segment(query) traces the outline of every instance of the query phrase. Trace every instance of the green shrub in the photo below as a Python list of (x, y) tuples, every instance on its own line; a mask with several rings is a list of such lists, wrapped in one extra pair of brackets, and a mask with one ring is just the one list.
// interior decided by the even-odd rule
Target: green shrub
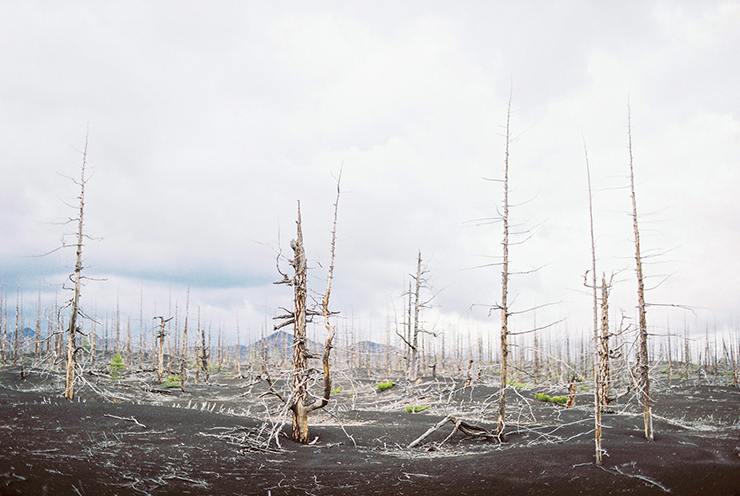
[(384, 391), (393, 387), (394, 385), (393, 381), (390, 381), (386, 382), (381, 382), (376, 385), (378, 391)]
[(109, 369), (113, 378), (120, 378), (117, 373), (124, 368), (124, 364), (120, 352), (112, 358), (109, 367)]
[(551, 397), (550, 396), (543, 393), (535, 393), (534, 397), (535, 399), (540, 401), (549, 402), (551, 401)]
[(417, 413), (425, 411), (429, 409), (431, 407), (428, 405), (423, 406), (419, 405), (415, 405), (411, 406), (407, 406), (404, 411), (407, 413)]
[(182, 386), (182, 381), (180, 377), (175, 375), (176, 376), (170, 376), (163, 382), (163, 386), (169, 388), (181, 388)]
[(546, 394), (542, 393), (535, 393), (535, 399), (540, 401), (552, 403), (563, 404), (567, 403), (568, 398), (565, 396), (554, 396), (552, 397)]

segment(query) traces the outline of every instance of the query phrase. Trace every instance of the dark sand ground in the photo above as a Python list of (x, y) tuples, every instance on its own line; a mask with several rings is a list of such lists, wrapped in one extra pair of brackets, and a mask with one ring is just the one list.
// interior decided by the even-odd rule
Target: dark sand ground
[[(538, 386), (509, 391), (509, 439), (505, 444), (476, 440), (459, 433), (446, 440), (454, 426), (449, 422), (413, 450), (406, 446), (449, 413), (487, 429), (494, 429), (497, 388), (483, 385), (467, 388), (451, 379), (413, 384), (401, 383), (386, 392), (377, 392), (374, 381), (337, 381), (341, 386), (328, 412), (316, 412), (311, 418), (311, 435), (316, 443), (303, 447), (283, 438), (266, 452), (254, 444), (268, 407), (277, 412), (278, 399), (259, 396), (267, 389), (264, 382), (249, 386), (253, 381), (218, 373), (208, 385), (189, 385), (185, 392), (154, 387), (151, 374), (132, 374), (123, 380), (89, 376), (74, 402), (60, 398), (62, 376), (32, 369), (25, 379), (19, 379), (18, 368), (0, 368), (0, 494), (42, 495), (185, 494), (272, 495), (459, 494), (463, 495), (532, 494), (740, 495), (740, 390), (728, 386), (684, 384), (655, 388), (655, 442), (645, 442), (642, 432), (642, 416), (634, 400), (603, 416), (605, 461), (602, 469), (593, 465), (593, 415), (589, 391), (579, 391), (576, 407), (569, 409), (533, 400), (535, 391), (561, 395), (565, 392)], [(424, 413), (405, 414), (404, 407), (412, 405), (431, 405)]]

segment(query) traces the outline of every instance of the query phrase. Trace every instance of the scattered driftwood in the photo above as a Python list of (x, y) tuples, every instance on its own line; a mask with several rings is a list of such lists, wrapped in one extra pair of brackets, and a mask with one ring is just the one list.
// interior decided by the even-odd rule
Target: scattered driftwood
[(449, 436), (440, 443), (437, 448), (443, 444), (453, 436), (457, 431), (461, 432), (467, 436), (490, 441), (499, 441), (499, 437), (485, 429), (471, 424), (461, 419), (458, 419), (451, 415), (449, 415), (443, 419), (429, 429), (418, 438), (408, 445), (408, 449), (415, 447), (434, 432), (438, 430), (445, 424), (449, 422), (453, 423), (455, 427)]

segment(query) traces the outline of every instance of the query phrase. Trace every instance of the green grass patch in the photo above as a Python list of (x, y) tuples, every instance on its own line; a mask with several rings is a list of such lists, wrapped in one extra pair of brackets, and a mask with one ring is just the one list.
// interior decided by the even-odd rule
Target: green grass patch
[(550, 403), (562, 404), (566, 404), (568, 399), (566, 396), (550, 396), (546, 394), (542, 393), (535, 393), (534, 397), (537, 400)]
[(182, 386), (182, 381), (180, 377), (178, 376), (170, 376), (161, 384), (165, 387), (170, 388), (181, 388)]
[(376, 388), (381, 392), (386, 390), (392, 388), (394, 385), (393, 381), (389, 381), (387, 382), (381, 382), (376, 385)]
[(521, 390), (528, 389), (529, 385), (521, 382), (518, 380), (508, 380), (507, 383), (510, 386), (518, 390)]
[(431, 407), (428, 405), (415, 405), (411, 406), (407, 406), (404, 411), (407, 413), (417, 413), (425, 411), (429, 409)]
[(342, 392), (341, 387), (336, 387), (338, 388), (331, 389), (331, 394), (338, 394)]

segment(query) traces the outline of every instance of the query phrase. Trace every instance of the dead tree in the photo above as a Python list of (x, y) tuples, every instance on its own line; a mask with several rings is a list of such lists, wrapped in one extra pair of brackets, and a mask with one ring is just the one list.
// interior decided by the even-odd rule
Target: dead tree
[(163, 383), (164, 367), (164, 341), (167, 334), (165, 327), (165, 324), (173, 319), (173, 316), (166, 319), (162, 316), (155, 316), (154, 319), (160, 319), (159, 326), (157, 335), (158, 343), (158, 356), (157, 379), (159, 383)]
[(182, 340), (182, 355), (180, 363), (180, 370), (181, 388), (184, 392), (187, 378), (187, 368), (188, 346), (188, 337), (187, 333), (188, 329), (189, 297), (190, 289), (190, 285), (189, 283), (186, 298), (185, 317)]
[(510, 95), (508, 104), (505, 137), (505, 154), (503, 188), (503, 210), (501, 219), (503, 227), (502, 249), (503, 251), (501, 277), (502, 282), (501, 301), (499, 308), (501, 312), (501, 324), (500, 337), (501, 355), (500, 392), (497, 422), (497, 434), (500, 440), (505, 441), (505, 427), (506, 397), (508, 362), (509, 349), (508, 344), (508, 318), (510, 314), (508, 304), (509, 260), (509, 208), (508, 185), (510, 130), (511, 103), (512, 99)]
[(421, 309), (426, 308), (433, 298), (426, 301), (421, 301), (420, 296), (422, 288), (426, 287), (426, 281), (425, 277), (427, 270), (422, 267), (422, 258), (421, 251), (418, 252), (416, 273), (411, 275), (414, 284), (409, 283), (408, 302), (408, 309), (406, 331), (405, 336), (397, 331), (397, 335), (401, 338), (405, 345), (407, 350), (407, 379), (414, 381), (418, 380), (420, 364), (419, 355), (420, 342), (419, 339), (419, 334), (424, 333), (436, 336), (433, 332), (422, 328), (420, 321), (420, 315)]
[(645, 292), (642, 261), (638, 223), (638, 218), (634, 179), (633, 154), (631, 132), (631, 117), (628, 103), (628, 142), (631, 196), (635, 249), (636, 276), (637, 282), (639, 349), (638, 356), (640, 398), (643, 407), (645, 436), (648, 441), (654, 440), (652, 421), (652, 409), (650, 393), (648, 337), (646, 314)]
[(37, 314), (35, 331), (34, 338), (34, 366), (38, 363), (41, 353), (41, 292), (40, 287), (38, 292), (37, 307)]
[[(330, 324), (329, 317), (334, 314), (328, 310), (329, 300), (334, 272), (334, 261), (336, 234), (337, 211), (340, 191), (338, 179), (336, 201), (334, 205), (334, 217), (331, 244), (331, 256), (326, 288), (320, 313), (307, 308), (307, 268), (302, 229), (300, 202), (298, 202), (297, 221), (297, 236), (290, 244), (294, 254), (290, 263), (294, 273), (292, 278), (281, 272), (283, 279), (276, 284), (288, 284), (294, 288), (293, 310), (275, 318), (284, 321), (275, 326), (275, 330), (292, 324), (294, 329), (293, 342), (293, 368), (291, 394), (285, 401), (287, 408), (292, 412), (292, 439), (298, 443), (305, 444), (309, 442), (308, 423), (308, 413), (327, 406), (331, 393), (330, 356), (336, 329)], [(322, 355), (323, 377), (323, 392), (320, 398), (313, 397), (308, 393), (313, 371), (308, 366), (308, 360), (315, 357), (310, 354), (307, 346), (306, 325), (310, 318), (321, 314), (327, 331), (327, 335)]]
[(70, 317), (67, 334), (66, 372), (64, 398), (73, 399), (76, 368), (76, 356), (78, 349), (76, 342), (76, 334), (79, 330), (78, 319), (81, 315), (80, 306), (80, 296), (82, 280), (82, 254), (84, 235), (83, 231), (84, 225), (84, 197), (86, 181), (85, 172), (87, 153), (88, 139), (86, 135), (81, 168), (81, 178), (78, 184), (80, 188), (79, 207), (77, 222), (76, 260), (74, 272), (70, 278), (74, 284), (72, 297), (69, 303), (70, 309)]
[(242, 352), (241, 345), (239, 323), (238, 314), (237, 312), (236, 321), (237, 344), (236, 357), (235, 355), (236, 365), (236, 376), (241, 378), (241, 368)]
[(23, 326), (21, 322), (21, 305), (19, 284), (19, 280), (17, 283), (17, 292), (15, 316), (14, 348), (13, 357), (14, 365), (18, 364), (19, 356), (22, 362), (22, 334)]
[(199, 359), (200, 363), (200, 367), (203, 373), (203, 378), (204, 382), (208, 382), (208, 360), (210, 356), (209, 346), (207, 345), (206, 338), (205, 326), (201, 325), (200, 316), (200, 306), (198, 309), (198, 328), (200, 329), (201, 339), (200, 355)]
[(7, 361), (7, 355), (6, 351), (7, 343), (7, 308), (5, 302), (6, 301), (5, 294), (5, 282), (3, 277), (1, 288), (0, 286), (0, 359), (4, 365)]
[(594, 362), (594, 390), (595, 454), (595, 461), (596, 465), (602, 465), (601, 430), (601, 412), (604, 398), (601, 394), (603, 390), (601, 372), (602, 369), (600, 364), (602, 357), (599, 350), (598, 302), (596, 280), (596, 254), (594, 229), (593, 206), (591, 182), (590, 169), (586, 147), (584, 142), (584, 149), (587, 175), (589, 206), (590, 232), (591, 252), (591, 268), (592, 280), (591, 287), (592, 291), (593, 319), (593, 333), (594, 351), (597, 358)]

